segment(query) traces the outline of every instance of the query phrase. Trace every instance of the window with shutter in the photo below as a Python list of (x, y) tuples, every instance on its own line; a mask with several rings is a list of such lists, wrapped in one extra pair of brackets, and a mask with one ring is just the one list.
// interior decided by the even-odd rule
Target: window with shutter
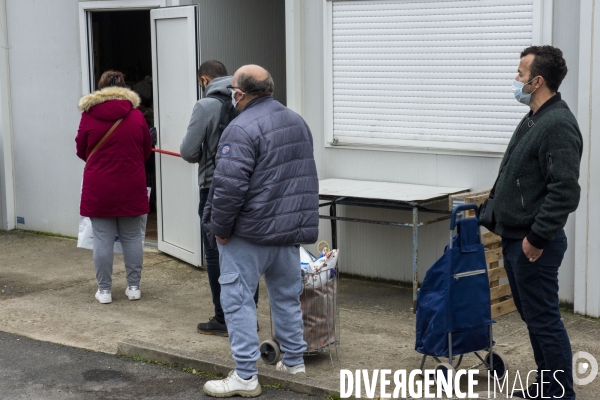
[(326, 40), (331, 42), (326, 48), (326, 112), (328, 145), (368, 145), (492, 152), (503, 152), (516, 126), (528, 109), (514, 99), (510, 85), (516, 74), (521, 51), (534, 43), (535, 0), (473, 0), (451, 1), (421, 0), (385, 0), (349, 1), (329, 1), (325, 19)]

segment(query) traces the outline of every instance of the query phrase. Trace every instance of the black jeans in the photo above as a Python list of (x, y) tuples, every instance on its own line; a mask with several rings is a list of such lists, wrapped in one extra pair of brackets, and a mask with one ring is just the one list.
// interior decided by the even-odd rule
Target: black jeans
[(559, 307), (558, 286), (558, 271), (567, 247), (567, 237), (562, 229), (553, 241), (546, 246), (540, 258), (533, 262), (529, 262), (522, 249), (522, 240), (502, 239), (502, 245), (504, 260), (504, 264), (516, 307), (521, 317), (525, 322), (527, 326), (536, 364), (538, 369), (538, 383), (541, 379), (540, 371), (547, 371), (543, 373), (544, 387), (544, 396), (573, 400), (576, 398), (573, 388), (572, 359), (572, 352), (569, 337), (562, 321)]
[[(205, 231), (201, 227), (201, 236), (204, 246), (204, 250), (207, 266), (207, 270), (210, 288), (211, 288), (212, 298), (215, 310), (215, 318), (219, 323), (223, 324), (225, 323), (224, 314), (220, 300), (221, 288), (218, 280), (220, 275), (219, 253), (218, 249), (213, 249), (210, 245)], [(200, 189), (199, 217), (202, 219), (203, 212), (208, 198), (209, 188)], [(254, 296), (255, 304), (258, 304), (258, 297), (259, 289), (258, 286)]]

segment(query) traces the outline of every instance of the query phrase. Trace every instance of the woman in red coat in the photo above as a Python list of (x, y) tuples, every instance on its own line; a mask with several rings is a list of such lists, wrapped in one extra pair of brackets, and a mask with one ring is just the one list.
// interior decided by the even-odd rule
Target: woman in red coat
[[(99, 90), (82, 97), (79, 103), (82, 116), (76, 140), (77, 156), (86, 162), (84, 172), (80, 208), (80, 214), (91, 219), (94, 239), (93, 246), (93, 255), (98, 285), (98, 290), (95, 296), (100, 303), (110, 303), (112, 299), (111, 292), (114, 242), (117, 234), (122, 245), (128, 285), (125, 294), (131, 301), (141, 298), (140, 283), (143, 259), (142, 216), (150, 212), (146, 185), (145, 164), (151, 153), (151, 138), (148, 127), (142, 114), (137, 108), (140, 103), (139, 96), (127, 87), (122, 73), (115, 71), (107, 71), (101, 76), (98, 86)], [(112, 132), (107, 138), (105, 135), (114, 127)]]

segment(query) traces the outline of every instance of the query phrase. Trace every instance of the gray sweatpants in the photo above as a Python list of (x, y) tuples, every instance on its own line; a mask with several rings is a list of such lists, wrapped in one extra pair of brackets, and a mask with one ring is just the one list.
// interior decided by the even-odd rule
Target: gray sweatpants
[(299, 248), (295, 246), (265, 246), (257, 245), (234, 235), (226, 245), (218, 244), (220, 259), (221, 274), (219, 280), (221, 287), (221, 304), (224, 311), (232, 355), (236, 363), (236, 370), (241, 379), (248, 379), (258, 373), (255, 365), (260, 357), (258, 336), (256, 328), (257, 324), (256, 306), (253, 297), (262, 274), (267, 287), (274, 326), (274, 338), (279, 342), (281, 350), (284, 354), (283, 363), (289, 366), (294, 366), (303, 363), (303, 352), (308, 348), (303, 338), (303, 325), (300, 301), (302, 289)]
[(112, 277), (114, 249), (115, 238), (117, 234), (122, 245), (125, 266), (127, 275), (126, 276), (127, 282), (129, 286), (139, 286), (143, 261), (143, 249), (141, 229), (142, 220), (142, 216), (131, 217), (91, 218), (93, 234), (93, 256), (98, 286), (100, 290), (110, 290), (112, 285)]

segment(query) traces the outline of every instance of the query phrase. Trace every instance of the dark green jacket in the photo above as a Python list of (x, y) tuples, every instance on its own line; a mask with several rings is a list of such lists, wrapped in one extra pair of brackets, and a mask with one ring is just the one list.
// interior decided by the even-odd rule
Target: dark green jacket
[(528, 113), (523, 119), (513, 135), (501, 164), (500, 171), (494, 194), (494, 214), (496, 221), (495, 233), (507, 239), (522, 239), (526, 236), (533, 247), (544, 248), (565, 225), (569, 214), (577, 209), (580, 197), (579, 173), (582, 150), (582, 137), (575, 117), (558, 93), (549, 100), (534, 114)]

